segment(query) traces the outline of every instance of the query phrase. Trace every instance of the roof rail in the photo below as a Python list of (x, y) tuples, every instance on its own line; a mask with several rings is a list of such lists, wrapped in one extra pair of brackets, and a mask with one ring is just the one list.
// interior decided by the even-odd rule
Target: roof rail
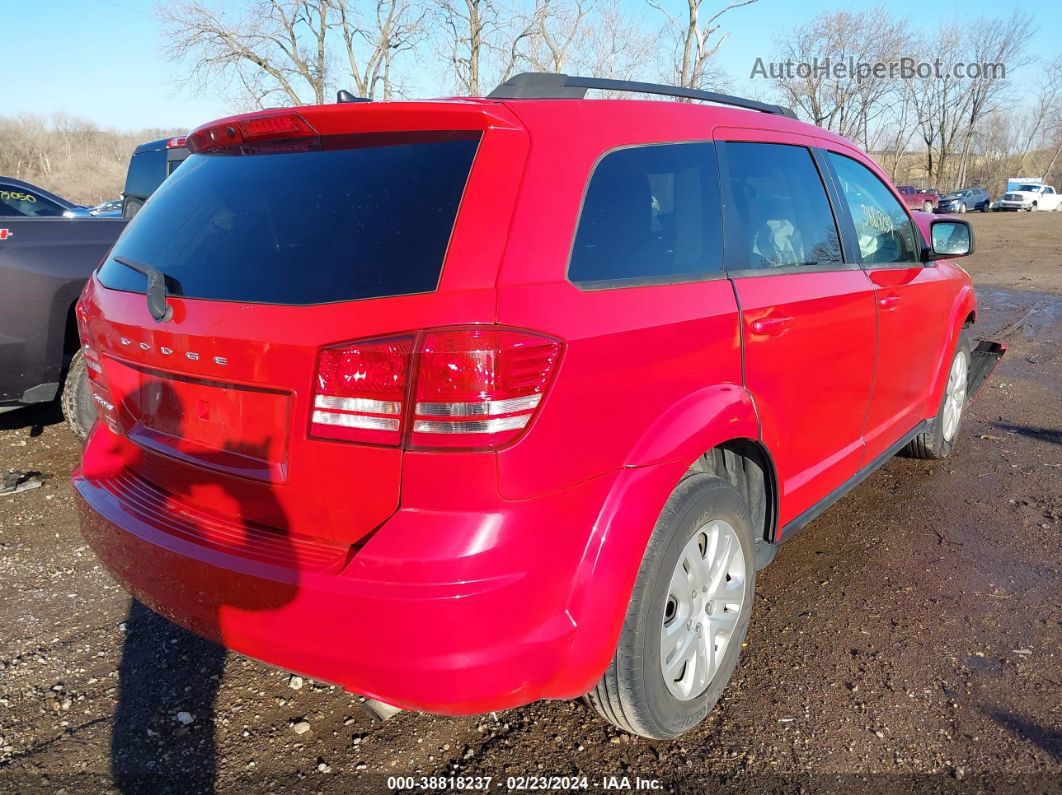
[(486, 96), (496, 99), (584, 99), (587, 90), (594, 89), (663, 95), (711, 102), (797, 119), (796, 115), (790, 108), (719, 93), (662, 84), (588, 77), (572, 76), (561, 73), (528, 72), (518, 74), (506, 80)]

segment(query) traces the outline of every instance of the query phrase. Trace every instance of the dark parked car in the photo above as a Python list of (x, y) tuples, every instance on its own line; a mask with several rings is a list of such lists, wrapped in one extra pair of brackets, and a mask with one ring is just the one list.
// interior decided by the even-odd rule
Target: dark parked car
[(18, 179), (0, 176), (0, 218), (21, 217), (43, 218), (52, 217), (87, 217), (91, 215), (89, 208), (83, 207), (42, 188)]
[(61, 394), (64, 414), (75, 431), (84, 438), (95, 419), (94, 403), (86, 383), (74, 307), (85, 281), (127, 223), (123, 218), (96, 218), (54, 194), (18, 180), (0, 177), (0, 412), (52, 400)]
[(137, 147), (132, 155), (122, 196), (122, 214), (127, 218), (132, 218), (164, 180), (188, 157), (189, 152), (185, 145), (186, 139), (182, 136), (148, 142)]
[(939, 199), (935, 212), (942, 213), (963, 213), (974, 210), (985, 212), (989, 211), (991, 200), (989, 193), (985, 188), (975, 187), (954, 191), (945, 195)]

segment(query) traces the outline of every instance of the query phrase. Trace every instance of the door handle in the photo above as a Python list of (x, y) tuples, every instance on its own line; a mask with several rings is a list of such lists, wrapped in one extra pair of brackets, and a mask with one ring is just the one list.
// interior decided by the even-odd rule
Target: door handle
[(793, 318), (788, 316), (771, 316), (756, 320), (751, 323), (751, 329), (754, 334), (769, 336), (779, 336), (783, 334), (788, 330)]
[(893, 295), (883, 297), (878, 300), (878, 304), (882, 309), (893, 310), (900, 300), (899, 296)]

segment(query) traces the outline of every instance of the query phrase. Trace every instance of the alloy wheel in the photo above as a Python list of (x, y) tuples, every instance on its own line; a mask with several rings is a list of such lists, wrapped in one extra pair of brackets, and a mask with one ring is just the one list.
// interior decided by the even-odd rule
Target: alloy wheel
[(945, 401), (942, 418), (942, 433), (945, 440), (949, 442), (953, 439), (958, 428), (965, 402), (967, 389), (967, 358), (965, 352), (961, 351), (956, 355), (952, 365), (946, 389)]
[(661, 630), (660, 659), (661, 672), (669, 692), (679, 700), (687, 701), (698, 697), (708, 688), (725, 654), (736, 629), (745, 599), (747, 564), (736, 531), (729, 523), (715, 518), (697, 530), (683, 549), (671, 577)]

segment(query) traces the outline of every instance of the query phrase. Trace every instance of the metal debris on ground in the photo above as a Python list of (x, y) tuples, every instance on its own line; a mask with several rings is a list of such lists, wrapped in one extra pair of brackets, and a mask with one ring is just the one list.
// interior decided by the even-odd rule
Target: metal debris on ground
[(40, 478), (41, 473), (36, 471), (27, 471), (11, 470), (4, 475), (0, 487), (0, 495), (8, 495), (31, 490), (39, 487), (44, 484)]

